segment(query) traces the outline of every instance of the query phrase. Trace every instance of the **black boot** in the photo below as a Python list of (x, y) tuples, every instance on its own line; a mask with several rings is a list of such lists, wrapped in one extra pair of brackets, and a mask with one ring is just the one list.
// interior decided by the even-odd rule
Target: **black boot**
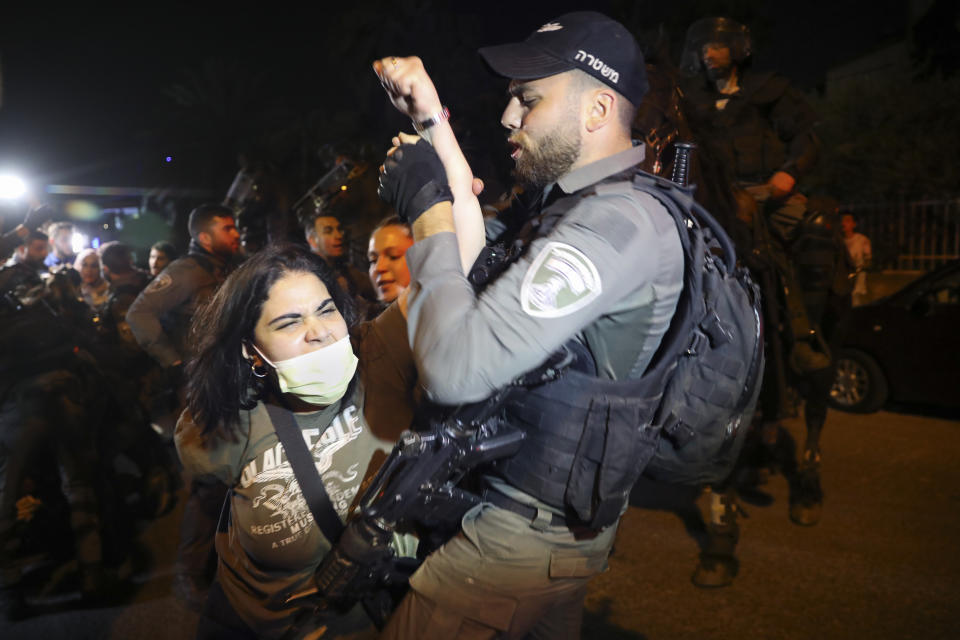
[(790, 518), (796, 524), (803, 526), (814, 526), (820, 521), (823, 501), (823, 494), (820, 481), (820, 465), (821, 457), (818, 450), (806, 449), (799, 469), (795, 488), (791, 493)]
[(24, 619), (29, 615), (29, 609), (21, 591), (17, 586), (10, 586), (8, 587), (0, 587), (0, 621), (13, 622)]
[(703, 588), (718, 588), (730, 585), (738, 572), (739, 563), (735, 555), (739, 534), (737, 519), (738, 506), (735, 491), (729, 490), (722, 493), (710, 491), (709, 500), (710, 517), (707, 526), (707, 540), (700, 555), (699, 563), (691, 579), (694, 585)]

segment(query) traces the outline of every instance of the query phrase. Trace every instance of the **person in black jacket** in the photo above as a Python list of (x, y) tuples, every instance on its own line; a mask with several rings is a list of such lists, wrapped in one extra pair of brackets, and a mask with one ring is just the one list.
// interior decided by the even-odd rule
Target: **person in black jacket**
[(685, 112), (696, 132), (720, 139), (727, 164), (732, 167), (737, 182), (759, 201), (773, 200), (779, 211), (772, 218), (774, 227), (785, 235), (797, 223), (792, 210), (802, 205), (802, 197), (796, 190), (797, 182), (811, 170), (817, 161), (819, 142), (814, 132), (817, 116), (800, 91), (794, 88), (788, 79), (772, 72), (758, 72), (751, 67), (752, 47), (748, 28), (727, 18), (706, 18), (693, 24), (688, 31), (681, 67), (688, 77), (683, 87)]
[[(689, 26), (681, 61), (682, 107), (696, 140), (703, 142), (717, 157), (715, 161), (729, 171), (733, 189), (750, 207), (739, 206), (738, 219), (751, 222), (750, 245), (743, 253), (762, 290), (767, 336), (768, 362), (759, 406), (762, 422), (758, 433), (766, 456), (774, 455), (780, 420), (793, 413), (792, 400), (787, 390), (788, 380), (795, 384), (800, 379), (829, 380), (832, 370), (827, 342), (830, 326), (825, 334), (817, 321), (819, 314), (811, 315), (804, 297), (807, 292), (795, 254), (809, 218), (807, 198), (796, 189), (800, 179), (811, 171), (817, 161), (820, 143), (814, 131), (818, 116), (801, 93), (783, 75), (755, 70), (751, 65), (753, 52), (749, 28), (727, 17), (701, 19)], [(729, 585), (738, 571), (735, 550), (738, 538), (736, 493), (733, 486), (713, 486), (707, 540), (692, 582), (703, 588)], [(808, 404), (808, 419), (821, 413)]]

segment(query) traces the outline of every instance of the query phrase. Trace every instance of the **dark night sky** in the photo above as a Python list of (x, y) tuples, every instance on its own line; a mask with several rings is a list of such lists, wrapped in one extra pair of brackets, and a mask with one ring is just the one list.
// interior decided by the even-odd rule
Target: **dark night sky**
[[(259, 3), (258, 8), (235, 8), (221, 12), (167, 3), (150, 7), (124, 8), (111, 13), (95, 13), (76, 4), (70, 8), (28, 12), (4, 10), (0, 34), (3, 77), (3, 104), (0, 110), (0, 170), (14, 168), (38, 182), (93, 184), (191, 183), (188, 178), (165, 179), (163, 158), (170, 150), (155, 131), (158, 119), (170, 103), (161, 91), (210, 56), (226, 58), (242, 68), (265, 71), (270, 92), (288, 95), (291, 102), (335, 103), (340, 87), (325, 85), (327, 65), (351, 65), (328, 53), (321, 34), (343, 16), (290, 6)], [(617, 17), (630, 15), (651, 29), (662, 23), (676, 41), (687, 24), (698, 17), (725, 13), (749, 22), (754, 30), (757, 65), (778, 68), (806, 89), (821, 83), (827, 68), (904, 34), (907, 3), (887, 0), (871, 3), (866, 14), (862, 3), (812, 0), (787, 4), (735, 0), (727, 2), (671, 2), (669, 8), (653, 2), (593, 2), (588, 6)], [(547, 20), (586, 3), (556, 2), (488, 3), (467, 6), (480, 42), (490, 44), (519, 39)], [(377, 40), (400, 54), (421, 53), (431, 69), (444, 62), (426, 18), (418, 18), (418, 10), (438, 4), (421, 0), (381, 4), (382, 19), (373, 26), (388, 34)], [(463, 73), (477, 75), (477, 87), (490, 86), (478, 61), (464, 66)], [(358, 71), (352, 82), (375, 83), (374, 74)]]

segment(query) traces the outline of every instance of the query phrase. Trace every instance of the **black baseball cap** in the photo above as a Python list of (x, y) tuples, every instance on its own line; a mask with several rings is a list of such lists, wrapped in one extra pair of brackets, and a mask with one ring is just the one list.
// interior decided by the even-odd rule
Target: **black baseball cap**
[(512, 79), (529, 80), (550, 76), (573, 69), (579, 69), (603, 82), (620, 93), (636, 107), (648, 90), (643, 54), (633, 35), (620, 23), (598, 12), (583, 11), (565, 14), (545, 24), (522, 42), (480, 48), (479, 53), (495, 74)]

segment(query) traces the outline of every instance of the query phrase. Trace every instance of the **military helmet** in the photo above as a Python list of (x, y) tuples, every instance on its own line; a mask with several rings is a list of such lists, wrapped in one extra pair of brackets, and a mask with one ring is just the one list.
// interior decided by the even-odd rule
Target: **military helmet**
[(731, 19), (723, 17), (702, 18), (694, 23), (687, 30), (680, 66), (683, 72), (692, 75), (697, 73), (703, 68), (702, 57), (702, 50), (704, 45), (714, 42), (722, 43), (730, 48), (731, 58), (737, 65), (741, 65), (752, 55), (752, 47), (749, 29), (745, 26)]

